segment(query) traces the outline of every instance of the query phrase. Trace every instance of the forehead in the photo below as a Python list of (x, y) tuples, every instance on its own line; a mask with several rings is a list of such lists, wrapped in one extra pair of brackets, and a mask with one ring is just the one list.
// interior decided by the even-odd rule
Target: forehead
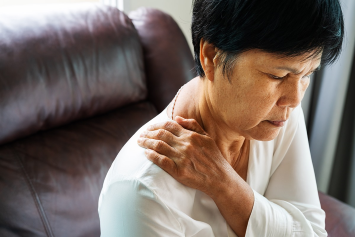
[(287, 56), (279, 54), (271, 53), (256, 49), (248, 51), (241, 57), (246, 57), (244, 58), (252, 64), (250, 65), (259, 66), (287, 67), (298, 68), (303, 68), (307, 66), (312, 66), (318, 67), (321, 61), (322, 52), (318, 52), (314, 51), (295, 56)]

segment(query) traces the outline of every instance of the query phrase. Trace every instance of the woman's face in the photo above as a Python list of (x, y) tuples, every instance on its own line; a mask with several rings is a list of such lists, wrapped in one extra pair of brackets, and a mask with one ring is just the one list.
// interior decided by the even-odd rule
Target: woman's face
[[(216, 67), (213, 71), (213, 80), (209, 80), (208, 86), (209, 102), (214, 113), (218, 115), (219, 122), (248, 139), (262, 140), (264, 141), (271, 140), (275, 138), (295, 107), (299, 105), (309, 84), (310, 80), (309, 76), (319, 67), (321, 55), (307, 59), (308, 54), (295, 57), (281, 57), (277, 55), (264, 52), (260, 50), (250, 50), (239, 55), (236, 61), (229, 83), (227, 78), (222, 73), (222, 67)], [(211, 77), (211, 70), (205, 74)]]

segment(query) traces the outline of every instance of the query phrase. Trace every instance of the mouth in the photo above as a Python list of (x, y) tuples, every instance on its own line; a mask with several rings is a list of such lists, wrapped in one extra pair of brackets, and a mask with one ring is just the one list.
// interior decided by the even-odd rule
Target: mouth
[(286, 121), (287, 120), (277, 121), (271, 121), (267, 120), (267, 122), (268, 122), (274, 126), (277, 127), (283, 127)]

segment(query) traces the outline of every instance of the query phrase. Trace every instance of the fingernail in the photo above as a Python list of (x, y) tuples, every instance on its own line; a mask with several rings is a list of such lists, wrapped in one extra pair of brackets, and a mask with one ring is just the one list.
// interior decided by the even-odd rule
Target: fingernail
[(146, 128), (148, 130), (152, 130), (153, 129), (151, 125)]
[(145, 137), (147, 133), (147, 131), (143, 131), (140, 135), (140, 137)]
[(137, 142), (140, 143), (142, 143), (143, 138), (142, 140), (142, 138), (138, 138)]

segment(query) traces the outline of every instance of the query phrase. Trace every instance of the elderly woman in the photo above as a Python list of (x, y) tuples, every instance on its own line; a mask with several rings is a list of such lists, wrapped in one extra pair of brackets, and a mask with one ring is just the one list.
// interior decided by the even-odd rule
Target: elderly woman
[(338, 0), (195, 0), (193, 9), (192, 32), (196, 66), (198, 76), (182, 87), (174, 99), (164, 111), (141, 128), (127, 143), (118, 155), (106, 177), (99, 201), (99, 211), (102, 236), (137, 237), (173, 237), (192, 236), (196, 237), (275, 236), (327, 236), (325, 229), (325, 214), (320, 205), (309, 148), (304, 118), (300, 103), (309, 84), (311, 74), (322, 65), (334, 61), (340, 52), (344, 33), (341, 7)]

